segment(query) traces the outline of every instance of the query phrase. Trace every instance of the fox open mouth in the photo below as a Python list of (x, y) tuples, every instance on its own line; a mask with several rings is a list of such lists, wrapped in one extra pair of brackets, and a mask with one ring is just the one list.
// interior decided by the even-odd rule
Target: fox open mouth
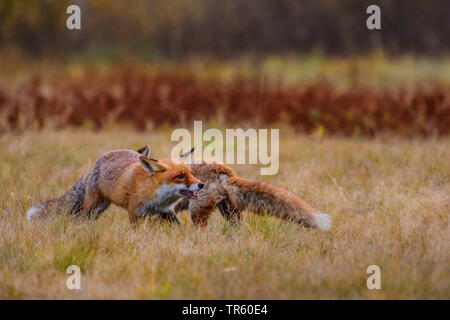
[(190, 199), (197, 199), (198, 197), (198, 193), (197, 191), (181, 190), (180, 193), (181, 194), (185, 196)]

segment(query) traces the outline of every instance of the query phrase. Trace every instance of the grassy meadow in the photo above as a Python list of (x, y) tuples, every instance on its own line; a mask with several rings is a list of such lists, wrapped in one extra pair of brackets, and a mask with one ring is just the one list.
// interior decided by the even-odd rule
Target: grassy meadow
[[(436, 299), (450, 299), (450, 36), (450, 1), (380, 1), (376, 11), (368, 1), (224, 0), (44, 1), (34, 0), (22, 1), (0, 0), (0, 299)], [(331, 229), (326, 231), (311, 229), (273, 217), (246, 212), (241, 225), (229, 225), (217, 211), (204, 229), (193, 226), (187, 211), (179, 213), (181, 227), (160, 223), (150, 216), (135, 230), (131, 228), (126, 210), (112, 204), (95, 222), (58, 214), (30, 224), (25, 214), (32, 205), (62, 195), (93, 167), (98, 157), (110, 150), (151, 146), (151, 158), (168, 158), (176, 143), (169, 140), (174, 129), (185, 128), (194, 136), (194, 121), (202, 121), (202, 130), (219, 129), (226, 138), (226, 129), (279, 129), (279, 172), (273, 176), (260, 176), (260, 165), (231, 165), (245, 179), (270, 182), (293, 192), (333, 219)], [(81, 290), (67, 289), (68, 266), (81, 267)], [(367, 285), (374, 264), (381, 269), (381, 289), (371, 290)], [(381, 30), (369, 30), (381, 13)]]
[[(333, 228), (327, 232), (309, 229), (271, 217), (247, 214), (242, 225), (233, 228), (216, 212), (207, 228), (199, 230), (192, 225), (186, 212), (181, 214), (181, 228), (157, 224), (150, 219), (135, 232), (130, 228), (126, 212), (113, 205), (96, 221), (77, 221), (65, 216), (57, 216), (31, 226), (26, 219), (26, 211), (33, 203), (60, 195), (73, 185), (80, 176), (91, 169), (97, 157), (109, 150), (128, 147), (137, 148), (150, 143), (153, 157), (168, 157), (171, 149), (169, 128), (140, 132), (122, 127), (110, 127), (97, 132), (86, 129), (50, 129), (0, 134), (0, 299), (105, 299), (340, 299), (450, 299), (450, 238), (449, 227), (450, 197), (450, 138), (407, 139), (384, 134), (374, 139), (299, 135), (286, 128), (280, 129), (280, 169), (278, 175), (261, 177), (257, 166), (233, 166), (238, 173), (247, 178), (275, 183), (298, 194), (333, 218)], [(66, 286), (66, 267), (74, 264), (80, 266), (82, 271), (81, 290), (69, 290)], [(368, 265), (378, 265), (381, 269), (381, 290), (369, 290), (366, 286)]]

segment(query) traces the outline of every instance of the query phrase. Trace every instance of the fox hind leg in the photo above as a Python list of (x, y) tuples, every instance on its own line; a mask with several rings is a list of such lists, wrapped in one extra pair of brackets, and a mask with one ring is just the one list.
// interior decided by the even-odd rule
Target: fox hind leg
[(90, 192), (92, 193), (87, 192), (84, 200), (83, 207), (83, 215), (84, 217), (93, 218), (97, 218), (109, 207), (110, 203), (110, 201), (105, 198), (98, 192)]
[(98, 178), (100, 173), (99, 172), (99, 164), (97, 163), (94, 168), (91, 174), (87, 177), (87, 181), (83, 187), (85, 188), (83, 206), (82, 217), (97, 218), (110, 206), (110, 201), (103, 196), (100, 191)]
[(103, 197), (102, 197), (100, 201), (98, 206), (94, 209), (92, 216), (92, 217), (96, 219), (110, 206), (111, 202)]

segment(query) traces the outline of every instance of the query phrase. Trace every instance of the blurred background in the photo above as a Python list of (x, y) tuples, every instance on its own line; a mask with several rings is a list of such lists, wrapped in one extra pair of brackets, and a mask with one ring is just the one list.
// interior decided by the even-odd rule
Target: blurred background
[[(170, 126), (189, 125), (194, 119), (210, 121), (211, 125), (269, 126), (287, 124), (300, 132), (323, 135), (372, 136), (386, 132), (409, 136), (447, 135), (450, 131), (450, 36), (450, 0), (413, 0), (373, 1), (349, 0), (144, 0), (124, 1), (86, 0), (58, 1), (38, 0), (20, 1), (0, 0), (0, 132), (72, 126), (99, 129), (106, 126), (129, 125), (138, 130), (166, 125)], [(376, 3), (381, 9), (381, 30), (368, 30), (366, 26), (366, 7)], [(81, 30), (66, 29), (67, 6), (75, 3), (81, 7)]]

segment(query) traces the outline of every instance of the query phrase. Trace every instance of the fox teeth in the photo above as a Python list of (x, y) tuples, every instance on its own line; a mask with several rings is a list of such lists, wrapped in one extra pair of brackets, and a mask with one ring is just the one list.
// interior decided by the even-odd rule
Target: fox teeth
[(182, 194), (191, 199), (196, 199), (198, 196), (198, 192), (196, 191), (182, 190), (184, 191), (181, 191)]

